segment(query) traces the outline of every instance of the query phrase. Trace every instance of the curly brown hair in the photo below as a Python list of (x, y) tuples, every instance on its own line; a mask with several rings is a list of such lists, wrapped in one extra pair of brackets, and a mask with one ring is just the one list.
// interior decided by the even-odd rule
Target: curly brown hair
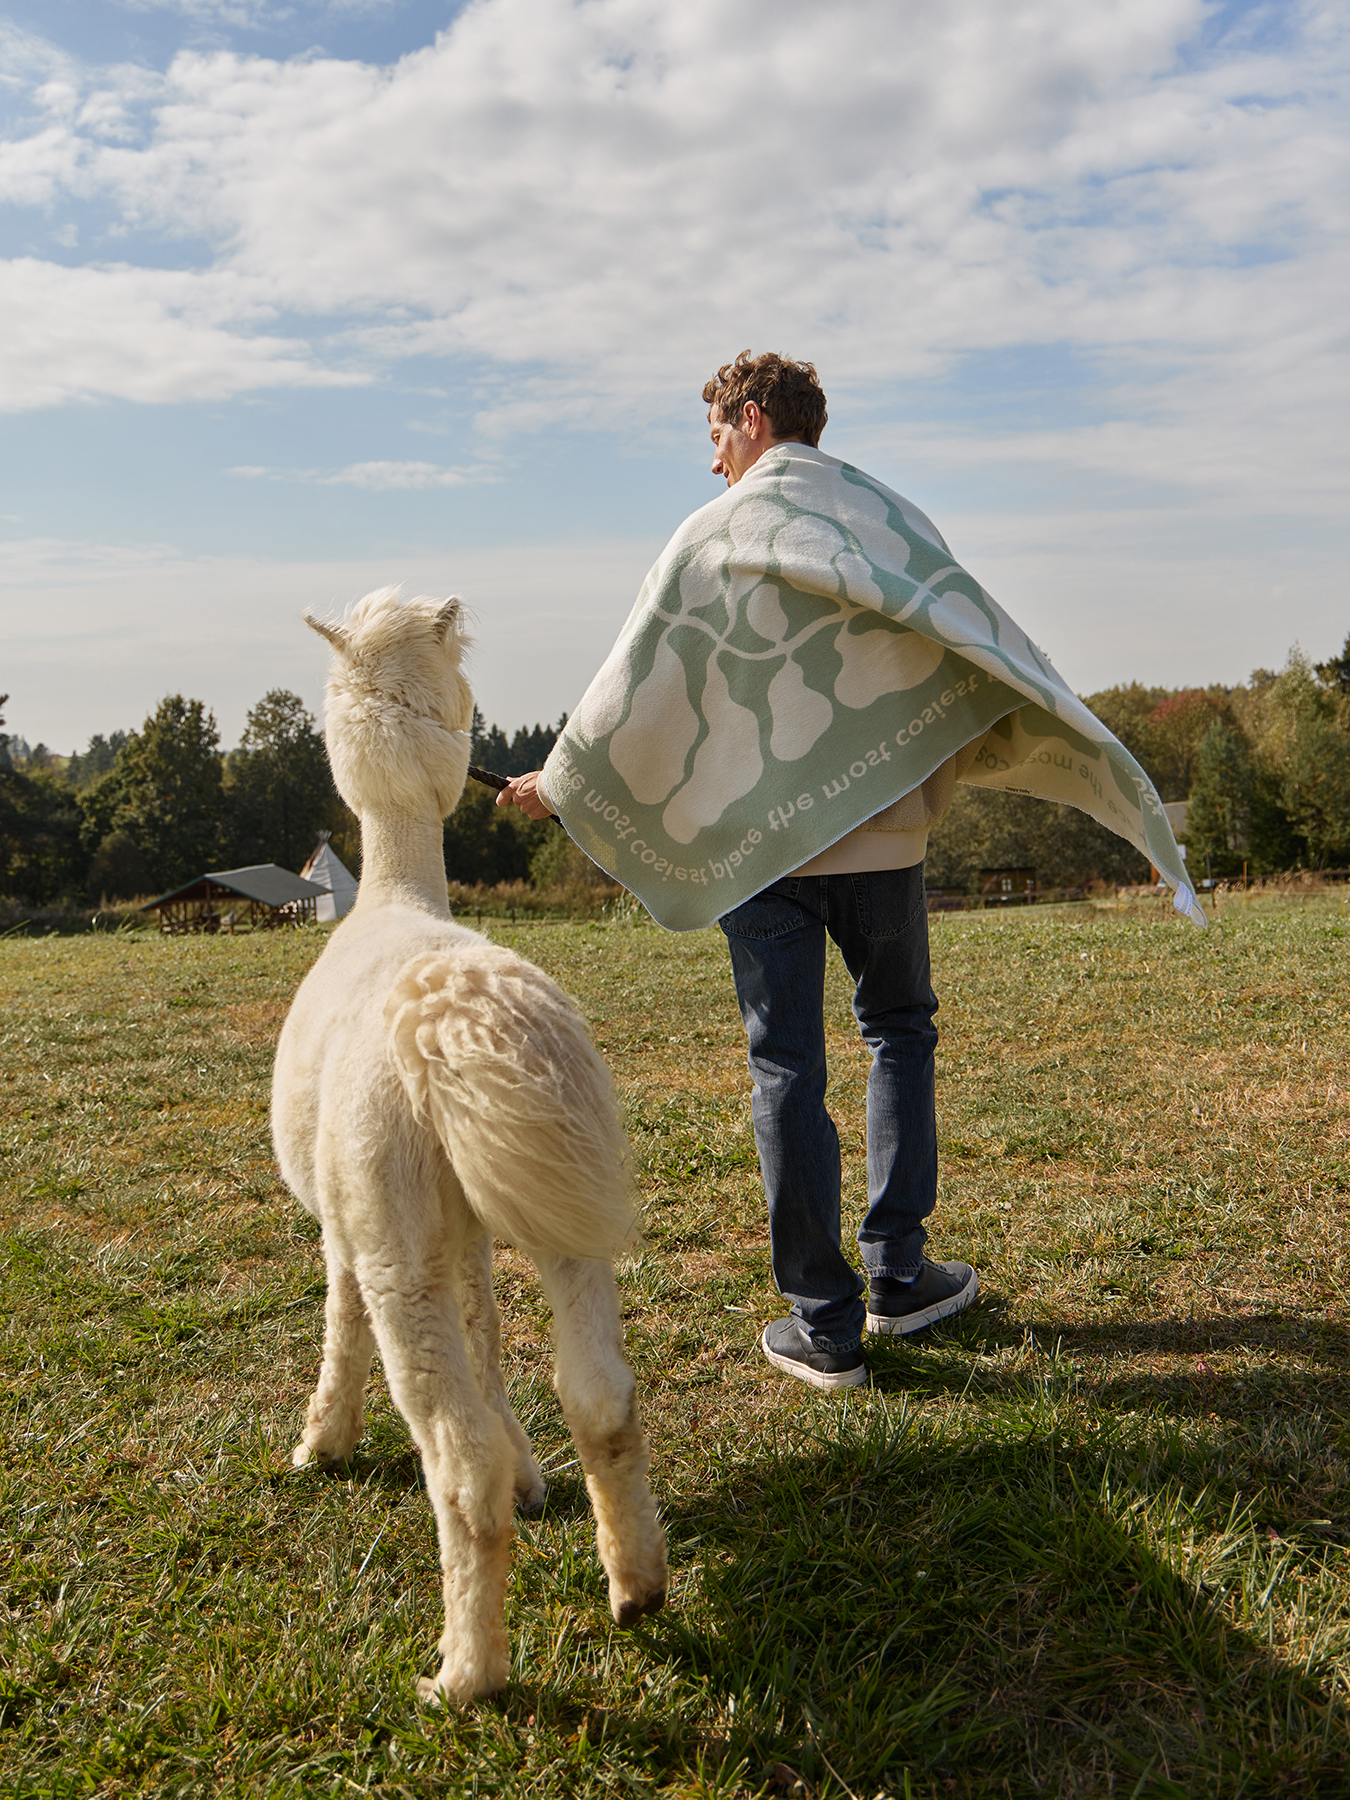
[(755, 402), (768, 419), (775, 437), (781, 439), (799, 438), (816, 447), (827, 421), (826, 400), (813, 365), (807, 362), (794, 362), (770, 351), (753, 358), (746, 349), (732, 363), (724, 364), (702, 390), (702, 399), (711, 407), (715, 406), (723, 421), (737, 423), (747, 402)]

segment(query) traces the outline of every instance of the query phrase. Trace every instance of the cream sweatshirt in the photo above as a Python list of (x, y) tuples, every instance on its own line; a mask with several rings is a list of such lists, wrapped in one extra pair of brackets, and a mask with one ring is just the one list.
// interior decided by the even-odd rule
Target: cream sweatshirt
[(973, 742), (940, 765), (925, 781), (791, 873), (795, 875), (825, 875), (897, 870), (915, 866), (925, 858), (929, 831), (950, 811), (956, 781), (973, 762), (978, 745)]

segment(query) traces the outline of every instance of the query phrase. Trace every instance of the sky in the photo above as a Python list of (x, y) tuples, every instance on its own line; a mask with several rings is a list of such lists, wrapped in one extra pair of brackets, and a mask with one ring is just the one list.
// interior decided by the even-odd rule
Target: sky
[(305, 607), (331, 616), (376, 585), (462, 596), (477, 624), (471, 675), (483, 712), (509, 730), (571, 709), (615, 638), (646, 570), (683, 517), (717, 493), (700, 389), (716, 368), (747, 346), (813, 360), (830, 401), (823, 447), (897, 488), (934, 518), (958, 556), (1083, 693), (1130, 680), (1169, 686), (1240, 681), (1299, 646), (1316, 661), (1338, 652), (1350, 629), (1347, 568), (1350, 3), (1160, 0), (387, 0), (0, 0), (0, 677), (8, 729), (63, 752), (141, 720), (169, 692), (205, 700), (230, 745), (264, 691), (286, 686), (320, 708), (326, 650), (299, 620)]

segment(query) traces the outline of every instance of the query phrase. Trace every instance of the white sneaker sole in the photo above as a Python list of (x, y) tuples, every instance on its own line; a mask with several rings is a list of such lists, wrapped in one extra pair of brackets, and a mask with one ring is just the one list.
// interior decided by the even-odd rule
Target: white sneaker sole
[(896, 1316), (867, 1313), (865, 1330), (872, 1335), (903, 1335), (912, 1333), (952, 1316), (972, 1304), (979, 1291), (978, 1273), (972, 1268), (969, 1281), (956, 1293), (916, 1313)]
[(861, 1363), (856, 1369), (833, 1373), (816, 1371), (796, 1360), (772, 1350), (767, 1344), (767, 1326), (760, 1340), (762, 1351), (771, 1365), (782, 1372), (793, 1376), (821, 1390), (830, 1391), (866, 1384), (869, 1378), (867, 1366)]

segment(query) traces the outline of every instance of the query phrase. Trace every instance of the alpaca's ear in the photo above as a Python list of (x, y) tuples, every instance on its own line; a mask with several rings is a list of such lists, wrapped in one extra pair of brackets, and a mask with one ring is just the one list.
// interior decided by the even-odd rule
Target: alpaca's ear
[(336, 649), (344, 653), (349, 650), (349, 636), (345, 627), (341, 625), (332, 625), (315, 617), (306, 610), (301, 614), (305, 622)]
[(444, 642), (452, 626), (458, 622), (461, 610), (460, 598), (452, 595), (437, 612), (433, 621), (433, 629), (439, 642)]

